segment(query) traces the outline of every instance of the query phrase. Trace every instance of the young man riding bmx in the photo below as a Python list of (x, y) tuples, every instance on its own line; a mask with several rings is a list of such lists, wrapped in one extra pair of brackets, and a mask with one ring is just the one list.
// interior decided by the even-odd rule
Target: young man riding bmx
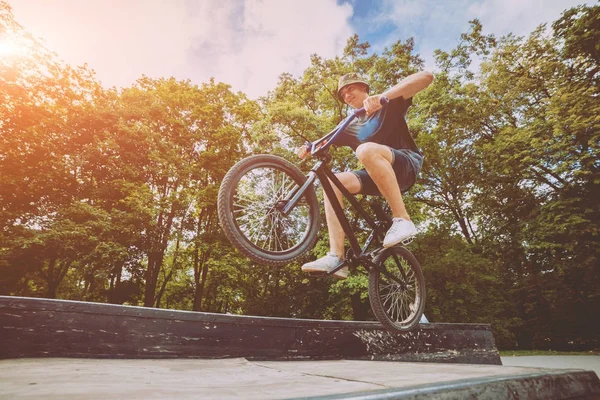
[[(414, 95), (428, 86), (433, 80), (433, 75), (429, 72), (422, 71), (409, 76), (391, 88), (380, 94), (369, 96), (369, 85), (356, 73), (346, 74), (340, 78), (337, 93), (340, 99), (355, 109), (365, 107), (366, 113), (356, 119), (338, 136), (333, 144), (337, 146), (348, 146), (352, 148), (364, 168), (357, 171), (339, 173), (335, 175), (351, 194), (382, 195), (390, 205), (393, 222), (385, 237), (383, 246), (387, 248), (400, 243), (407, 243), (416, 235), (417, 231), (406, 210), (401, 193), (413, 185), (422, 166), (423, 158), (409, 132), (405, 119), (405, 115)], [(325, 211), (330, 243), (330, 252), (325, 256), (302, 266), (303, 272), (330, 272), (344, 259), (344, 246), (345, 234), (331, 205), (331, 200), (325, 195)], [(336, 278), (345, 279), (348, 274), (348, 268), (344, 267), (333, 274)], [(308, 147), (302, 146), (297, 151), (298, 156), (302, 159), (308, 156)], [(333, 185), (338, 202), (343, 205), (341, 192)], [(380, 102), (382, 97), (389, 99), (389, 104), (383, 109)]]

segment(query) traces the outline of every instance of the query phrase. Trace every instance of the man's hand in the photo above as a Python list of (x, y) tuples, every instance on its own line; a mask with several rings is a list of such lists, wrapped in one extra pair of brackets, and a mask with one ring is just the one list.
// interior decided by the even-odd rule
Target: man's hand
[[(311, 144), (304, 144), (296, 149), (296, 153), (297, 155), (300, 159), (304, 159), (310, 155), (311, 148)], [(315, 149), (319, 149), (328, 143), (328, 141), (324, 141), (316, 145)]]
[(382, 95), (374, 95), (366, 98), (363, 103), (363, 107), (365, 108), (367, 116), (368, 115), (370, 115), (382, 108), (381, 101)]
[(296, 152), (297, 156), (301, 159), (305, 159), (309, 154), (309, 149), (308, 145), (305, 144), (297, 148)]

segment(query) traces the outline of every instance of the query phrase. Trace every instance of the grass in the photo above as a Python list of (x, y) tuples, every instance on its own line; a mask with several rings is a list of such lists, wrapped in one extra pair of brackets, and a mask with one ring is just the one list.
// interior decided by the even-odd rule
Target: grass
[(498, 352), (502, 357), (515, 356), (541, 356), (572, 355), (600, 355), (600, 350), (584, 351), (577, 352), (573, 351), (564, 351), (542, 350), (502, 350)]

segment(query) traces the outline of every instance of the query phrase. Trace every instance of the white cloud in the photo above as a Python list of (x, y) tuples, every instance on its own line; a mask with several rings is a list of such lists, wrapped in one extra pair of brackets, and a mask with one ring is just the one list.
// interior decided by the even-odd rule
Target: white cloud
[[(585, 0), (484, 0), (486, 1), (476, 2), (469, 6), (467, 13), (470, 19), (477, 18), (481, 20), (485, 30), (494, 33), (498, 36), (512, 33), (518, 36), (526, 36), (541, 24), (545, 23), (549, 25), (560, 17), (563, 11), (570, 8), (586, 2)], [(591, 0), (586, 3), (593, 3)]]
[[(45, 39), (47, 46), (67, 62), (74, 65), (88, 64), (105, 86), (129, 86), (143, 74), (155, 78), (172, 76), (199, 84), (212, 77), (254, 97), (262, 95), (275, 87), (279, 75), (285, 71), (298, 75), (309, 65), (309, 55), (315, 53), (327, 58), (340, 55), (348, 37), (354, 33), (349, 21), (358, 2), (339, 4), (334, 0), (14, 0), (8, 0), (13, 9), (16, 20), (36, 36)], [(433, 51), (439, 48), (448, 50), (457, 45), (460, 33), (467, 31), (469, 19), (480, 18), (485, 34), (494, 33), (497, 37), (512, 32), (518, 35), (527, 35), (539, 24), (556, 20), (562, 11), (577, 4), (583, 0), (382, 0), (369, 6), (372, 11), (377, 3), (381, 13), (368, 12), (361, 16), (354, 16), (354, 23), (358, 32), (373, 33), (383, 26), (393, 27), (386, 36), (370, 40), (376, 52), (400, 39), (415, 38), (417, 50), (426, 61), (427, 69), (433, 69)]]
[(247, 92), (253, 94), (264, 93), (266, 88), (274, 88), (278, 75), (284, 72), (301, 73), (309, 64), (309, 54), (316, 53), (324, 57), (332, 57), (340, 54), (347, 39), (352, 33), (348, 20), (353, 10), (349, 5), (338, 6), (334, 1), (313, 0), (309, 1), (274, 0), (262, 2), (246, 2), (244, 7), (240, 8), (233, 7), (208, 24), (216, 34), (224, 27), (229, 26), (224, 36), (212, 35), (194, 40), (194, 62), (203, 68), (222, 72), (235, 87), (245, 87)]
[(56, 52), (68, 63), (75, 65), (86, 63), (97, 72), (97, 76), (105, 86), (129, 86), (143, 74), (154, 78), (174, 76), (179, 79), (189, 79), (198, 85), (211, 77), (229, 84), (254, 98), (275, 87), (279, 75), (284, 72), (299, 74), (309, 65), (309, 57), (313, 52), (325, 57), (339, 56), (348, 37), (353, 33), (349, 23), (352, 12), (351, 5), (337, 5), (335, 0), (305, 0), (300, 2), (292, 0), (125, 0), (9, 0), (17, 21), (35, 35), (44, 39), (48, 48)]

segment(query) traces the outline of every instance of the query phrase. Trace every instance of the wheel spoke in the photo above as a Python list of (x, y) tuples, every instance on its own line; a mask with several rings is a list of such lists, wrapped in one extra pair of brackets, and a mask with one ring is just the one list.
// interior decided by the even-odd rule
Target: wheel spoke
[(421, 284), (411, 264), (396, 250), (392, 250), (385, 255), (382, 263), (378, 269), (373, 271), (377, 276), (377, 283), (376, 287), (378, 300), (375, 304), (379, 304), (381, 310), (394, 327), (403, 326), (414, 323), (416, 314), (419, 309), (419, 305), (421, 301), (419, 288)]
[(270, 252), (284, 252), (300, 244), (308, 234), (310, 213), (307, 202), (302, 198), (287, 216), (282, 214), (280, 202), (297, 189), (298, 183), (284, 171), (273, 167), (260, 167), (249, 171), (239, 179), (233, 199), (233, 218), (241, 232), (255, 246)]

